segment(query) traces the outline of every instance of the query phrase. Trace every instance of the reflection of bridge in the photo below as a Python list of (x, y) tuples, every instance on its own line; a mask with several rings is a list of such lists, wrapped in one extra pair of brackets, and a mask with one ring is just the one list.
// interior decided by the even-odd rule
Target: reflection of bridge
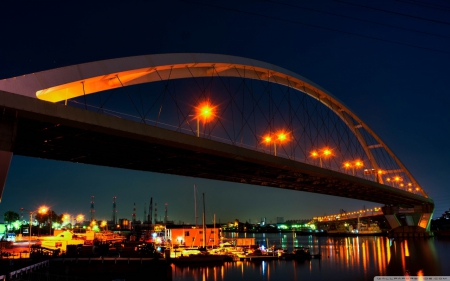
[[(1, 99), (0, 180), (3, 188), (12, 154), (84, 163), (213, 179), (326, 194), (375, 202), (385, 204), (384, 212), (393, 228), (401, 226), (396, 217), (398, 207), (414, 208), (416, 214), (413, 224), (427, 230), (434, 206), (432, 201), (406, 168), (378, 136), (338, 99), (297, 74), (266, 63), (237, 57), (203, 54), (167, 54), (126, 58), (84, 64), (41, 72), (0, 81)], [(204, 106), (197, 105), (203, 101)]]

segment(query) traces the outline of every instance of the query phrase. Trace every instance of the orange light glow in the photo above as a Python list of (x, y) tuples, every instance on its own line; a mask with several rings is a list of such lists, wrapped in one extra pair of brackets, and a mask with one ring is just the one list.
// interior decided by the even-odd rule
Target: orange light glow
[(351, 166), (352, 165), (348, 162), (345, 162), (344, 165), (345, 168), (350, 168)]
[(45, 206), (41, 206), (38, 211), (40, 214), (46, 214), (48, 211), (48, 207)]
[(363, 166), (363, 162), (358, 160), (355, 162), (355, 167), (357, 167), (358, 168)]
[(312, 151), (311, 153), (311, 157), (315, 157), (314, 158), (319, 156), (318, 152), (316, 151)]
[(327, 157), (332, 155), (332, 151), (331, 150), (326, 148), (326, 149), (323, 150), (323, 154), (326, 158)]
[(216, 109), (215, 107), (211, 105), (209, 101), (201, 103), (196, 109), (197, 113), (197, 118), (202, 118), (205, 123), (217, 115), (215, 113)]
[(405, 246), (405, 256), (408, 257), (410, 256), (408, 244), (408, 241), (406, 240), (404, 241), (405, 245), (404, 248)]
[(382, 170), (378, 170), (378, 174), (381, 174), (379, 175), (383, 174), (383, 171)]
[[(417, 276), (422, 277), (424, 277), (425, 276), (423, 270), (422, 269), (417, 272)], [(419, 280), (424, 280), (424, 278), (419, 278)]]
[(267, 143), (267, 144), (271, 143), (272, 139), (271, 136), (267, 135), (269, 136), (265, 136), (263, 139), (265, 140), (263, 141)]
[(76, 220), (79, 224), (80, 223), (84, 221), (84, 215), (80, 214), (81, 215), (77, 215)]
[(286, 139), (287, 141), (287, 135), (284, 133), (279, 133), (278, 136), (278, 140), (281, 142), (285, 141)]

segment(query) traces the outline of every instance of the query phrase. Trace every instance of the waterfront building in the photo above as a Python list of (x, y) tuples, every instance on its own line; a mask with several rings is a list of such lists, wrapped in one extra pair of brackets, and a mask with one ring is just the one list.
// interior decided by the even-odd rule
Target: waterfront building
[[(204, 231), (202, 227), (192, 225), (166, 225), (165, 231), (166, 241), (170, 242), (173, 245), (184, 246), (188, 247), (217, 246), (219, 245), (220, 229), (215, 227), (206, 227)], [(203, 243), (203, 239), (205, 236), (205, 243)], [(205, 231), (205, 233), (202, 232)]]

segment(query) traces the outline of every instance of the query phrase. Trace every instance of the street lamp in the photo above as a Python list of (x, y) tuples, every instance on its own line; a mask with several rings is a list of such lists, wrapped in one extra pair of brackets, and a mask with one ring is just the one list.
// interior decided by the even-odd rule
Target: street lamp
[(84, 223), (84, 215), (80, 214), (76, 216), (76, 221), (78, 224), (79, 226), (83, 221)]
[(322, 159), (322, 157), (327, 158), (332, 156), (332, 150), (328, 148), (324, 148), (324, 149), (317, 151), (319, 150), (315, 150), (311, 152), (310, 156), (314, 158), (319, 158), (320, 166), (322, 168), (323, 168)]
[(401, 180), (402, 181), (404, 180), (399, 176), (395, 176), (394, 179), (393, 179), (396, 184), (397, 188), (402, 187), (400, 184)]
[(70, 223), (72, 227), (71, 215), (66, 213), (67, 214), (63, 214), (62, 220), (63, 224), (63, 226), (67, 226)]
[(200, 118), (203, 118), (203, 122), (205, 123), (209, 121), (211, 119), (216, 116), (215, 113), (216, 108), (215, 107), (211, 105), (209, 101), (207, 101), (202, 103), (196, 108), (197, 114), (196, 113), (197, 129), (197, 137), (201, 136), (200, 135)]
[[(27, 210), (25, 211), (29, 211), (30, 216), (29, 223), (29, 254), (31, 254), (31, 244), (32, 226), (32, 220), (33, 214), (38, 213), (42, 214), (46, 214), (48, 212), (48, 208), (45, 206), (41, 206), (40, 208), (34, 211), (31, 211)], [(22, 210), (25, 210), (25, 209), (22, 208)]]
[(49, 207), (43, 206), (41, 208), (46, 215), (48, 212), (49, 216), (48, 218), (49, 220), (49, 234), (51, 237), (52, 233), (52, 211)]
[(274, 156), (278, 156), (277, 155), (276, 145), (277, 141), (281, 143), (280, 144), (288, 140), (288, 138), (287, 133), (283, 132), (280, 132), (276, 134), (276, 138), (274, 138), (270, 135), (265, 135), (267, 136), (263, 137), (263, 141), (268, 145), (270, 145), (270, 143), (273, 143), (274, 147)]
[(358, 169), (363, 167), (363, 162), (360, 160), (356, 160), (353, 162), (348, 161), (344, 163), (344, 167), (346, 170), (351, 168), (352, 170), (352, 175), (355, 176), (355, 169)]

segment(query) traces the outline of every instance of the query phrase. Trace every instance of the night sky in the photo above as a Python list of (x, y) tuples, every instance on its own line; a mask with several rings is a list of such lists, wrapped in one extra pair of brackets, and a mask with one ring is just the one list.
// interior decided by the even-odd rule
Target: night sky
[[(450, 96), (448, 90), (450, 55), (450, 3), (443, 1), (330, 1), (283, 1), (242, 0), (235, 1), (98, 1), (94, 3), (79, 1), (8, 1), (2, 3), (0, 21), (0, 79), (86, 62), (138, 55), (181, 52), (226, 54), (251, 58), (274, 64), (307, 78), (330, 92), (350, 108), (390, 147), (436, 204), (435, 218), (450, 208), (449, 146)], [(34, 209), (45, 203), (58, 213), (83, 214), (88, 218), (91, 196), (95, 196), (96, 219), (112, 219), (112, 197), (117, 196), (118, 217), (131, 219), (134, 202), (137, 207), (137, 219), (143, 219), (144, 203), (148, 206), (151, 196), (158, 205), (158, 217), (164, 217), (164, 203), (168, 203), (169, 220), (194, 223), (194, 183), (200, 195), (205, 192), (207, 220), (212, 220), (214, 214), (220, 223), (237, 219), (254, 223), (264, 217), (275, 223), (277, 216), (287, 219), (305, 219), (320, 215), (338, 213), (341, 208), (350, 211), (379, 204), (322, 195), (191, 178), (14, 156), (0, 206), (1, 221), (6, 210)]]

